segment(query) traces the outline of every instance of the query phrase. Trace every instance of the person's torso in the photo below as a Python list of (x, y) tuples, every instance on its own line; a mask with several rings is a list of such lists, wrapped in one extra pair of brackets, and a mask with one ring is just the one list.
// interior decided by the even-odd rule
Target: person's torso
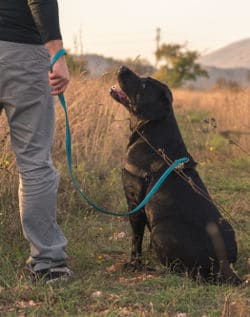
[(41, 36), (38, 31), (35, 24), (31, 13), (29, 8), (27, 4), (27, 0), (0, 0), (0, 40), (5, 41), (21, 43), (36, 44), (42, 44)]

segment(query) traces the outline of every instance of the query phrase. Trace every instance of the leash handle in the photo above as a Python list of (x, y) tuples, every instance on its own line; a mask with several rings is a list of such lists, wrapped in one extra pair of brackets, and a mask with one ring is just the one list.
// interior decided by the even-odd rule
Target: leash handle
[[(163, 174), (157, 181), (149, 192), (143, 200), (133, 209), (127, 212), (115, 212), (103, 209), (98, 206), (82, 191), (80, 186), (73, 172), (72, 163), (71, 141), (71, 137), (70, 126), (68, 117), (67, 106), (63, 93), (58, 95), (58, 97), (61, 105), (64, 111), (65, 115), (66, 137), (66, 152), (69, 172), (73, 183), (76, 189), (82, 197), (88, 204), (101, 213), (114, 216), (121, 216), (125, 217), (136, 213), (145, 206), (145, 205), (158, 190), (162, 184), (173, 170), (183, 163), (189, 160), (187, 157), (184, 157), (174, 161), (171, 165)], [(52, 71), (54, 63), (63, 55), (67, 52), (63, 49), (56, 53), (54, 57), (51, 59), (50, 66), (51, 71)]]
[(54, 65), (59, 58), (64, 55), (67, 55), (67, 53), (65, 49), (63, 48), (58, 51), (56, 53), (52, 58), (50, 62), (50, 70), (52, 73), (53, 67)]

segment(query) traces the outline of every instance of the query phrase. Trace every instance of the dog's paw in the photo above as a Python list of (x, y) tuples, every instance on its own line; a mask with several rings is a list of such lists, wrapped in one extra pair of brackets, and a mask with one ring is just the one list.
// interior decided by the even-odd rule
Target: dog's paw
[(141, 260), (135, 260), (128, 262), (123, 265), (123, 269), (128, 272), (154, 272), (156, 271), (151, 265), (143, 263), (142, 262)]
[(133, 257), (132, 255), (130, 262), (124, 264), (123, 266), (126, 271), (134, 272), (138, 271), (139, 272), (143, 270), (143, 266), (144, 266), (142, 262), (142, 258), (141, 256)]
[(124, 270), (129, 272), (133, 272), (142, 271), (143, 267), (141, 260), (131, 260), (131, 261), (124, 264), (123, 267)]
[(226, 276), (222, 275), (219, 275), (217, 280), (218, 284), (227, 284), (235, 286), (243, 285), (244, 282), (243, 281), (238, 275), (233, 272), (230, 273), (232, 274)]

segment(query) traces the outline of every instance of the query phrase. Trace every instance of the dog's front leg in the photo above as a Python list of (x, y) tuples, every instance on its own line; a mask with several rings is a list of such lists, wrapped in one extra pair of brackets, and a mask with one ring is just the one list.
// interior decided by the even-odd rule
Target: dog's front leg
[[(142, 244), (145, 227), (147, 220), (143, 207), (140, 211), (135, 214), (131, 214), (129, 218), (132, 230), (132, 244), (131, 259), (129, 263), (124, 266), (131, 269), (141, 269), (142, 265), (141, 261), (142, 253)], [(132, 174), (124, 169), (123, 171), (122, 178), (124, 190), (126, 197), (129, 211), (133, 209), (144, 199), (146, 189), (145, 188), (146, 185), (143, 179)]]
[(142, 265), (142, 259), (141, 261), (142, 255), (142, 245), (145, 227), (145, 226), (147, 222), (146, 216), (144, 211), (142, 208), (142, 210), (137, 213), (138, 214), (132, 215), (130, 217), (130, 222), (132, 230), (132, 239), (131, 256), (130, 265), (135, 267), (137, 269), (141, 269)]

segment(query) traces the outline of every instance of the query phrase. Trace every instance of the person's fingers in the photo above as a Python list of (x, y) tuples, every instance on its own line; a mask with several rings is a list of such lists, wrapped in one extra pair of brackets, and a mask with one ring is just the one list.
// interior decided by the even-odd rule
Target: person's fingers
[(49, 75), (49, 83), (52, 89), (51, 94), (54, 95), (58, 95), (59, 93), (63, 93), (66, 89), (68, 85), (69, 81), (69, 78), (63, 76), (57, 75), (58, 76), (53, 76), (52, 79)]
[(63, 85), (55, 89), (55, 88), (52, 89), (51, 94), (52, 95), (57, 95), (61, 93), (64, 93), (68, 85), (68, 83), (67, 83)]
[(60, 79), (50, 80), (49, 82), (50, 84), (53, 89), (60, 89), (60, 87), (65, 85), (68, 84), (69, 81), (67, 79), (63, 79), (59, 78)]
[(49, 79), (52, 80), (56, 80), (60, 78), (69, 79), (69, 77), (67, 73), (66, 74), (57, 72), (49, 72)]
[(52, 70), (53, 71), (48, 73), (49, 81), (49, 83), (52, 89), (51, 92), (52, 95), (57, 95), (61, 93), (65, 92), (66, 89), (68, 85), (70, 78), (68, 68), (66, 63), (65, 58), (61, 57), (54, 65)]

